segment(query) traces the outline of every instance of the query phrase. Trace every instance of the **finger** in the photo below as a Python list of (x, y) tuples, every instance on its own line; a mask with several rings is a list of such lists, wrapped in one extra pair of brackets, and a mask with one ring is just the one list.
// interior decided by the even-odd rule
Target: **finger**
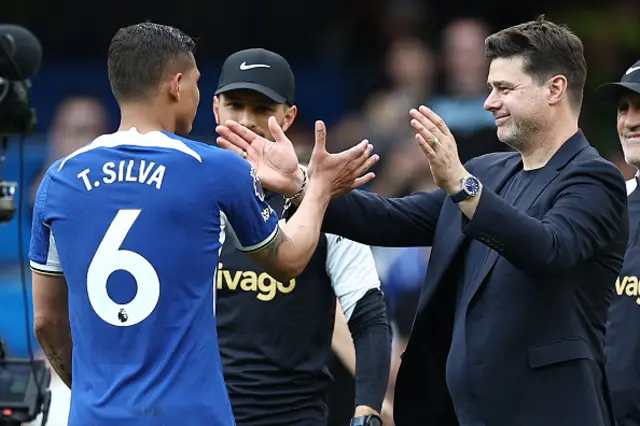
[(367, 158), (370, 157), (372, 152), (373, 152), (374, 146), (372, 144), (368, 143), (366, 148), (365, 151), (365, 155)]
[(429, 129), (425, 127), (418, 120), (414, 119), (410, 121), (413, 128), (422, 136), (423, 140), (427, 141), (435, 152), (437, 145), (440, 141), (436, 135)]
[(355, 160), (349, 161), (348, 168), (350, 169), (348, 173), (352, 176), (356, 176), (358, 180), (379, 160), (379, 156), (377, 154), (370, 156), (371, 151), (367, 147), (367, 151), (359, 158)]
[(222, 138), (231, 144), (241, 149), (247, 152), (250, 146), (250, 142), (240, 136), (230, 128), (226, 126), (217, 126), (216, 131)]
[[(231, 132), (245, 141), (250, 144), (256, 139), (261, 137), (248, 128), (240, 124), (233, 120), (227, 120), (223, 127), (227, 127)], [(235, 141), (229, 140), (233, 143)]]
[(419, 111), (430, 120), (443, 135), (449, 135), (450, 133), (449, 128), (441, 117), (428, 107), (422, 105), (419, 107)]
[(353, 170), (355, 170), (367, 161), (368, 158), (370, 158), (374, 148), (372, 144), (368, 143), (367, 144), (363, 152), (356, 158), (349, 160), (348, 167)]
[(221, 137), (218, 137), (216, 141), (218, 145), (222, 148), (233, 152), (240, 156), (242, 156), (243, 150), (225, 139)]
[(431, 122), (428, 118), (419, 111), (415, 109), (411, 109), (410, 114), (413, 119), (411, 120), (411, 124), (414, 128), (419, 129), (416, 126), (416, 122), (420, 124), (422, 128), (426, 129), (436, 136), (442, 137), (443, 135), (439, 130), (435, 124)]
[(278, 123), (276, 118), (274, 117), (276, 116), (271, 116), (268, 120), (268, 126), (269, 130), (275, 141), (281, 141), (286, 138), (286, 137), (282, 129)]
[(379, 156), (376, 154), (372, 156), (367, 158), (366, 159), (363, 163), (357, 170), (355, 174), (356, 176), (360, 176), (364, 174), (379, 161)]
[(369, 141), (365, 139), (358, 144), (336, 155), (344, 156), (351, 160), (355, 160), (363, 155), (367, 149), (369, 145)]
[(429, 160), (435, 159), (437, 155), (436, 153), (429, 143), (425, 140), (421, 134), (416, 134), (416, 139), (421, 149), (425, 154)]
[[(352, 170), (356, 170), (358, 175), (362, 174), (369, 168), (360, 169), (365, 165), (366, 165), (368, 161), (374, 157), (379, 158), (377, 154), (372, 157), (371, 155), (373, 151), (373, 145), (368, 142), (365, 149), (359, 157), (350, 161), (348, 167)], [(374, 165), (377, 160), (373, 162)]]
[(376, 178), (375, 173), (371, 172), (369, 172), (369, 173), (354, 180), (353, 184), (350, 187), (350, 189), (356, 189), (370, 182), (374, 179)]
[(320, 120), (315, 121), (315, 147), (324, 151), (326, 151), (326, 125)]

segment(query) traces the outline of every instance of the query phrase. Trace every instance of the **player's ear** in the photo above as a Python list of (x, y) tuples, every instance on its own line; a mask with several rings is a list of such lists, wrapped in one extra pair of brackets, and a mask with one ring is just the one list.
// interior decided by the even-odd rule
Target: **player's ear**
[(177, 73), (170, 76), (169, 79), (169, 94), (173, 99), (175, 101), (180, 101), (181, 95), (181, 85), (183, 81), (183, 73)]
[(297, 115), (297, 105), (293, 105), (289, 107), (285, 106), (286, 109), (283, 123), (282, 128), (285, 132), (291, 127)]
[(215, 118), (216, 124), (220, 124), (219, 115), (219, 103), (218, 96), (213, 95), (213, 113)]

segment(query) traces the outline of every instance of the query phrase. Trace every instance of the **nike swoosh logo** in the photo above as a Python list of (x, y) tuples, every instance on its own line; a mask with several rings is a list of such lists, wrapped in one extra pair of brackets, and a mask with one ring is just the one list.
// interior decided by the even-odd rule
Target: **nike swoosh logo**
[(625, 74), (626, 75), (630, 74), (635, 71), (640, 70), (640, 66), (636, 66), (638, 67), (633, 67), (628, 69)]
[(248, 70), (258, 68), (270, 68), (270, 65), (264, 64), (252, 64), (248, 65), (246, 62), (242, 62), (240, 65), (240, 69), (243, 70)]

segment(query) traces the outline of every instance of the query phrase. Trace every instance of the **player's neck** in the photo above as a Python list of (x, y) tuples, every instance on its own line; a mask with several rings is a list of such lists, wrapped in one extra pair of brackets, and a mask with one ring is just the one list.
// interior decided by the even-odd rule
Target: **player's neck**
[(159, 131), (163, 130), (171, 133), (175, 133), (175, 128), (174, 121), (165, 113), (160, 112), (156, 105), (143, 103), (124, 103), (120, 105), (121, 115), (121, 122), (118, 131), (124, 131), (129, 130), (134, 127), (142, 134), (154, 131)]

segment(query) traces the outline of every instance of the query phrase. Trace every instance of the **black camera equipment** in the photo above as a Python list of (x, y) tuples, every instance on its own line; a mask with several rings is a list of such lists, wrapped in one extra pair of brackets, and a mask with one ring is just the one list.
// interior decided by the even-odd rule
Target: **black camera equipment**
[(0, 223), (10, 222), (16, 211), (14, 196), (16, 189), (16, 183), (4, 181), (2, 177), (2, 165), (6, 157), (9, 136), (17, 135), (21, 138), (20, 147), (27, 134), (35, 128), (35, 112), (30, 103), (30, 97), (31, 83), (29, 78), (37, 73), (40, 65), (42, 53), (40, 42), (31, 32), (20, 26), (6, 24), (0, 26), (0, 162)]
[[(7, 357), (4, 342), (0, 341), (0, 426), (18, 426), (23, 423), (33, 421), (42, 412), (41, 425), (46, 425), (51, 397), (50, 389), (51, 373), (43, 360), (35, 360), (31, 343), (28, 297), (26, 287), (22, 227), (23, 216), (22, 211), (23, 200), (22, 191), (24, 184), (24, 139), (35, 127), (36, 117), (30, 101), (31, 82), (29, 78), (36, 74), (40, 66), (42, 51), (39, 40), (28, 30), (17, 25), (3, 24), (0, 28), (0, 225), (11, 221), (17, 211), (18, 221), (18, 249), (21, 262), (21, 278), (25, 318), (27, 344), (29, 359), (17, 359)], [(3, 179), (2, 167), (6, 158), (9, 139), (14, 136), (18, 137), (19, 161), (19, 183), (8, 182)], [(18, 199), (17, 209), (14, 194)]]
[(42, 411), (43, 415), (41, 425), (46, 424), (51, 398), (49, 387), (51, 379), (51, 373), (43, 361), (33, 361), (29, 359), (13, 359), (7, 357), (4, 344), (0, 339), (0, 426), (19, 426), (26, 422), (33, 421)]

